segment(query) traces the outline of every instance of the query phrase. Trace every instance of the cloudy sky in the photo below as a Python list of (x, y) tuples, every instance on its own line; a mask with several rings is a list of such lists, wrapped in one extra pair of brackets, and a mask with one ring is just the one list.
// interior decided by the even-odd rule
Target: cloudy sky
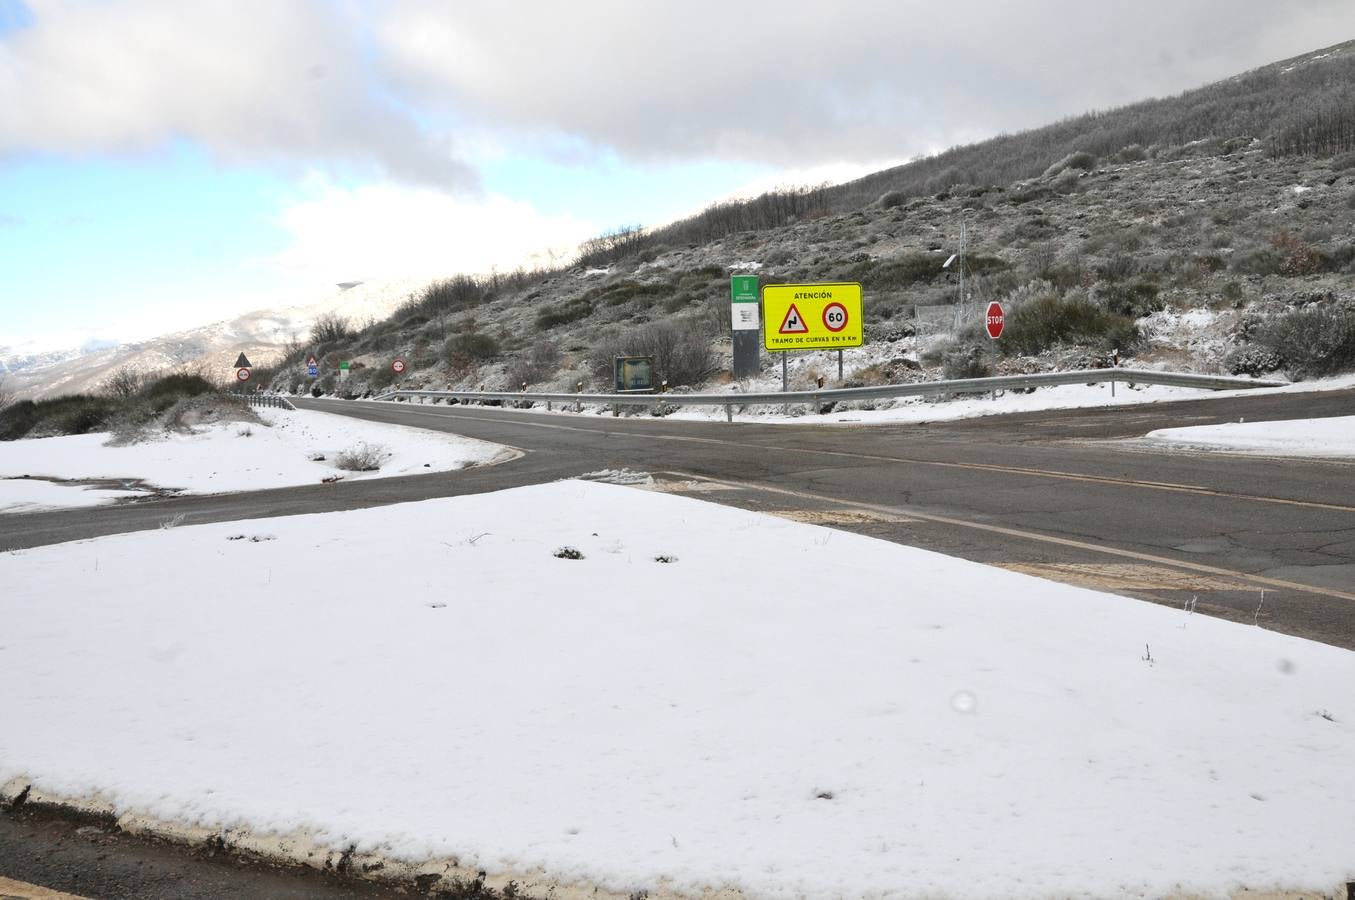
[(1348, 0), (1143, 0), (1132, 3), (1055, 0), (836, 0), (830, 3), (746, 0), (520, 2), (460, 0), (0, 0), (0, 344), (146, 336), (262, 306), (314, 297), (317, 288), (348, 280), (442, 275), (547, 264), (592, 234), (625, 223), (659, 224), (721, 198), (780, 184), (840, 180), (924, 153), (1093, 109), (1178, 91), (1355, 37), (1355, 4)]

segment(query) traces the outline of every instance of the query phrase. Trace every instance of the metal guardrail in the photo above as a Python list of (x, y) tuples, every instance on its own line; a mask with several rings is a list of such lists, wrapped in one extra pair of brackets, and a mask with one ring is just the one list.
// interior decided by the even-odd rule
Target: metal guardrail
[(297, 408), (285, 397), (280, 395), (259, 393), (228, 392), (227, 396), (244, 402), (252, 406), (294, 410)]
[(853, 401), (925, 396), (940, 396), (1063, 385), (1112, 382), (1226, 390), (1278, 387), (1285, 383), (1230, 376), (1218, 376), (1124, 368), (1103, 368), (1063, 372), (885, 385), (854, 388), (823, 388), (800, 391), (774, 392), (734, 392), (718, 394), (674, 393), (648, 394), (594, 394), (557, 392), (393, 390), (377, 396), (376, 400), (423, 397), (464, 402), (509, 402), (526, 401), (582, 407), (584, 403), (620, 406), (676, 407), (681, 406), (716, 406), (725, 408), (727, 417), (732, 421), (733, 406), (819, 404), (835, 401)]

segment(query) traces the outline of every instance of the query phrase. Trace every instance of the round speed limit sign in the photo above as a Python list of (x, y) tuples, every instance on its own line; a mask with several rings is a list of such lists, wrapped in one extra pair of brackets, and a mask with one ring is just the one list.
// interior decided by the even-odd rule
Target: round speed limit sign
[(250, 377), (250, 370), (247, 368), (239, 368), (236, 373), (236, 377), (238, 381), (243, 382), (248, 381)]
[(831, 332), (841, 332), (848, 323), (848, 313), (846, 308), (842, 303), (832, 302), (824, 307), (822, 315), (823, 324)]
[(405, 371), (406, 365), (402, 359), (396, 358), (391, 365), (392, 371), (397, 374), (401, 374)]

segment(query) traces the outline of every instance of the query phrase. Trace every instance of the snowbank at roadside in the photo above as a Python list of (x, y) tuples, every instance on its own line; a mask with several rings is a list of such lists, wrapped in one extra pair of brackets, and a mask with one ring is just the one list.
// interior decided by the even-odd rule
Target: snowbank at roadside
[(1315, 457), (1355, 457), (1355, 416), (1258, 422), (1250, 423), (1244, 422), (1162, 429), (1147, 433), (1145, 440), (1182, 449), (1222, 450), (1272, 455)]
[[(365, 478), (459, 469), (492, 461), (511, 451), (502, 446), (438, 432), (370, 422), (324, 412), (265, 409), (257, 411), (268, 425), (233, 422), (202, 426), (189, 433), (167, 433), (156, 439), (125, 446), (108, 446), (108, 433), (0, 442), (0, 513), (55, 507), (85, 506), (145, 495), (150, 488), (176, 493), (211, 493), (255, 490), (317, 483), (326, 477)], [(339, 454), (366, 446), (381, 462), (379, 470), (368, 472), (343, 471), (335, 466)]]
[(610, 484), (563, 483), (359, 511), (166, 529), (0, 555), (0, 779), (31, 778), (36, 789), (75, 798), (98, 792), (117, 808), (196, 825), (282, 832), (305, 827), (325, 845), (415, 859), (456, 857), (464, 866), (632, 891), (669, 887), (698, 895), (726, 885), (760, 897), (912, 896), (993, 897), (1213, 895), (1278, 886), (1329, 892), (1355, 876), (1349, 837), (1355, 830), (1355, 653), (1312, 642), (770, 516)]
[[(1083, 384), (1042, 387), (1027, 393), (1009, 391), (943, 400), (928, 398), (904, 398), (871, 402), (875, 409), (838, 409), (822, 415), (804, 404), (792, 404), (787, 414), (782, 407), (761, 405), (739, 412), (738, 393), (727, 386), (701, 389), (702, 393), (728, 392), (736, 421), (766, 424), (787, 424), (806, 425), (924, 423), (1006, 414), (1086, 408), (1127, 406), (1176, 401), (1247, 396), (1275, 393), (1295, 394), (1355, 388), (1355, 374), (1289, 384), (1279, 387), (1220, 391), (1118, 382), (1113, 391), (1109, 383)], [(723, 406), (680, 407), (666, 417), (671, 420), (725, 421), (726, 414)], [(552, 411), (539, 403), (526, 411), (569, 418), (580, 415), (572, 404), (557, 404)], [(610, 415), (610, 408), (584, 403), (582, 415)], [(778, 390), (779, 380), (776, 384), (751, 383), (749, 390)], [(414, 403), (432, 403), (430, 399), (415, 399)]]

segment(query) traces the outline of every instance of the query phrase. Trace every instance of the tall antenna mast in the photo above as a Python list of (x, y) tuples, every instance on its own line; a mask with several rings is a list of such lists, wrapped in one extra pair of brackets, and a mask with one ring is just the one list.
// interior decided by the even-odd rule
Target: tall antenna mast
[(961, 227), (959, 251), (957, 255), (958, 259), (959, 281), (959, 293), (955, 309), (952, 330), (958, 333), (963, 326), (965, 318), (966, 302), (964, 282), (965, 262), (966, 224), (961, 216)]

